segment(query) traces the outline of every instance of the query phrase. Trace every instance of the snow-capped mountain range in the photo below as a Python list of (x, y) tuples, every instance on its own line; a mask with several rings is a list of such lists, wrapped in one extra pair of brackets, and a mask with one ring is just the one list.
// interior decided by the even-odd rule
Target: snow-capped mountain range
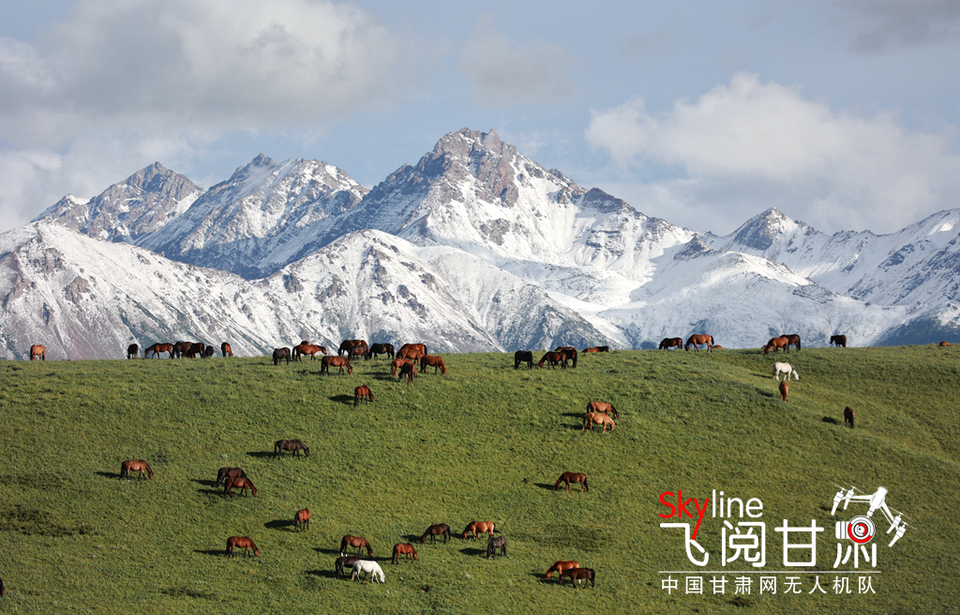
[(255, 355), (305, 340), (336, 347), (342, 339), (364, 338), (374, 342), (424, 342), (437, 352), (537, 349), (561, 345), (651, 348), (664, 338), (708, 332), (725, 348), (759, 347), (775, 334), (799, 333), (807, 346), (826, 345), (831, 334), (845, 333), (851, 345), (926, 343), (959, 337), (960, 210), (944, 211), (891, 235), (845, 232), (827, 236), (770, 208), (724, 238), (673, 226), (597, 189), (583, 189), (559, 171), (545, 169), (496, 136), (466, 129), (446, 135), (414, 166), (404, 165), (369, 191), (332, 164), (311, 160), (273, 161), (262, 155), (207, 191), (156, 162), (86, 202), (68, 195), (27, 226), (0, 235), (0, 333), (3, 358), (28, 357), (30, 344), (44, 344), (49, 358), (121, 358), (127, 345), (182, 340), (231, 343), (237, 354)]

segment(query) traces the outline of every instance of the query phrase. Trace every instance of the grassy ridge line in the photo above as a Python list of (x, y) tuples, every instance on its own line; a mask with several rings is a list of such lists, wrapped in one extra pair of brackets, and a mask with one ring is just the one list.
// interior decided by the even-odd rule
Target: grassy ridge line
[[(909, 534), (893, 550), (881, 545), (883, 586), (877, 597), (751, 597), (754, 612), (809, 612), (811, 608), (856, 607), (856, 612), (888, 612), (899, 605), (936, 607), (958, 591), (938, 580), (944, 569), (957, 569), (959, 529), (932, 494), (957, 494), (957, 416), (950, 388), (960, 356), (928, 347), (895, 349), (806, 350), (789, 356), (801, 375), (785, 405), (776, 396), (769, 358), (753, 351), (707, 353), (623, 352), (583, 359), (577, 370), (514, 371), (507, 355), (449, 355), (447, 377), (423, 375), (411, 387), (389, 380), (385, 361), (359, 364), (352, 377), (318, 377), (318, 363), (275, 367), (266, 359), (194, 361), (115, 361), (0, 364), (0, 399), (4, 421), (1, 487), (4, 517), (21, 517), (30, 523), (0, 528), (10, 549), (0, 555), (0, 572), (11, 590), (1, 606), (33, 610), (135, 609), (141, 612), (304, 612), (335, 608), (349, 612), (596, 612), (688, 612), (690, 608), (729, 609), (731, 596), (671, 597), (660, 591), (657, 570), (674, 568), (685, 560), (676, 537), (658, 527), (658, 493), (679, 488), (701, 498), (715, 488), (764, 500), (770, 545), (778, 518), (815, 518), (832, 529), (829, 507), (833, 480), (852, 480), (871, 491), (878, 481), (891, 488), (890, 505), (906, 510), (925, 531)], [(330, 576), (340, 535), (359, 532), (371, 540), (377, 557), (387, 559), (393, 543), (415, 538), (431, 523), (445, 521), (458, 533), (468, 521), (497, 520), (508, 540), (508, 559), (488, 562), (481, 555), (483, 542), (418, 547), (422, 557), (415, 565), (384, 566), (388, 582), (383, 588), (338, 582)], [(553, 560), (571, 558), (598, 569), (598, 587), (579, 593), (541, 582), (542, 574)], [(260, 489), (259, 497), (224, 500), (211, 485), (221, 465), (242, 465)], [(580, 433), (579, 417), (590, 398), (611, 401), (624, 413), (614, 434)], [(270, 460), (274, 439), (300, 436), (311, 448), (310, 460)], [(154, 482), (116, 481), (122, 458), (147, 458), (158, 475)], [(220, 556), (230, 534), (251, 534), (262, 550), (259, 560)], [(556, 493), (552, 484), (563, 470), (587, 471), (592, 493)], [(844, 404), (858, 409), (857, 431), (820, 421), (824, 415), (837, 418)], [(305, 505), (313, 510), (312, 530), (301, 536), (290, 531), (293, 512)], [(378, 402), (356, 411), (352, 406), (352, 388), (362, 382), (372, 387)]]

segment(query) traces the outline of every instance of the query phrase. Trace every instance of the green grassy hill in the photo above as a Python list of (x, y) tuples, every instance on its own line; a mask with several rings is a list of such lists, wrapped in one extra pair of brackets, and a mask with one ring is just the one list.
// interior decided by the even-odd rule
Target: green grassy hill
[[(581, 357), (577, 369), (514, 371), (512, 356), (492, 354), (447, 355), (448, 375), (421, 374), (412, 385), (390, 379), (386, 360), (357, 363), (352, 376), (319, 376), (319, 362), (274, 366), (268, 358), (0, 363), (0, 576), (8, 588), (0, 612), (209, 613), (811, 613), (940, 613), (960, 603), (957, 573), (960, 568), (960, 422), (957, 410), (960, 349), (928, 347), (805, 350), (788, 355), (802, 379), (790, 382), (789, 402), (781, 403), (771, 372), (774, 359), (756, 351), (633, 351)], [(736, 572), (758, 570), (733, 561), (725, 594), (686, 595), (684, 590), (665, 592), (660, 571), (690, 570), (680, 530), (662, 529), (660, 493), (680, 491), (701, 501), (722, 489), (727, 496), (762, 499), (766, 532), (766, 571), (783, 571), (780, 523), (825, 527), (818, 539), (817, 570), (831, 570), (836, 554), (834, 522), (867, 511), (854, 503), (844, 516), (830, 517), (833, 496), (842, 480), (871, 492), (881, 484), (889, 489), (887, 503), (907, 514), (912, 527), (892, 549), (881, 514), (876, 514), (878, 562), (871, 595), (834, 595), (831, 575), (819, 575), (827, 594), (808, 594), (814, 578), (799, 568), (803, 594), (766, 593), (734, 594)], [(365, 535), (386, 573), (385, 585), (335, 579), (333, 566), (343, 534)], [(457, 534), (472, 520), (495, 520), (507, 540), (508, 557), (487, 560), (483, 540), (419, 545), (419, 536), (429, 525), (446, 521)], [(577, 590), (542, 578), (549, 565), (570, 558), (597, 570), (597, 587)], [(614, 432), (581, 432), (581, 416), (589, 400), (611, 401), (622, 413)], [(224, 497), (214, 482), (220, 466), (242, 466), (258, 488), (258, 497)], [(720, 570), (722, 520), (707, 516), (697, 540), (711, 551), (708, 570)], [(311, 448), (310, 458), (273, 460), (273, 442), (298, 437)], [(222, 555), (230, 535), (249, 535), (260, 547), (260, 558)], [(155, 480), (118, 480), (123, 459), (146, 459), (155, 471)], [(555, 491), (553, 482), (566, 470), (588, 473), (590, 493)], [(393, 543), (413, 541), (421, 557), (414, 563), (389, 564)], [(355, 409), (352, 389), (369, 384), (377, 401)], [(293, 531), (293, 513), (308, 506), (313, 514), (309, 531)], [(844, 405), (857, 410), (856, 430), (841, 424)]]

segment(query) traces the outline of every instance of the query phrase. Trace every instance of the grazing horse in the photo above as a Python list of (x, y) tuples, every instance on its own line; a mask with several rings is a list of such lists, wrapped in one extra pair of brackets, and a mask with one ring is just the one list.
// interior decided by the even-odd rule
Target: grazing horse
[(227, 539), (226, 552), (226, 556), (233, 556), (235, 548), (244, 548), (245, 556), (249, 556), (249, 550), (253, 549), (254, 556), (259, 557), (259, 550), (251, 538), (247, 537), (232, 536)]
[(320, 346), (306, 343), (301, 343), (293, 348), (293, 354), (296, 360), (300, 360), (300, 356), (305, 355), (311, 356), (311, 360), (315, 360), (317, 352), (323, 355), (327, 354), (326, 349)]
[(201, 355), (202, 358), (212, 358), (215, 354), (215, 348), (211, 345), (207, 345), (204, 349)]
[(845, 335), (831, 335), (829, 345), (833, 345), (835, 344), (837, 348), (842, 347), (846, 347), (847, 343), (847, 339)]
[(329, 369), (331, 366), (340, 368), (338, 374), (342, 375), (344, 372), (344, 368), (346, 368), (348, 374), (352, 375), (352, 367), (348, 359), (338, 356), (323, 356), (321, 363), (321, 368), (320, 373), (321, 375), (325, 373), (329, 375)]
[(154, 477), (152, 470), (144, 460), (127, 460), (122, 462), (120, 474), (119, 478), (129, 478), (129, 474), (131, 471), (138, 472), (138, 479), (142, 479), (145, 473), (151, 481)]
[(180, 341), (174, 342), (174, 348), (173, 353), (176, 358), (181, 358), (189, 352), (191, 344), (190, 342)]
[(361, 341), (361, 343), (355, 345), (349, 349), (347, 357), (352, 360), (355, 360), (359, 358), (364, 357), (369, 353), (369, 347), (365, 341)]
[(714, 343), (713, 335), (705, 334), (694, 334), (689, 337), (685, 346), (685, 350), (689, 350), (692, 344), (695, 353), (699, 350), (699, 345), (706, 345), (708, 351), (712, 350)]
[(366, 549), (368, 556), (372, 557), (372, 549), (368, 541), (361, 536), (343, 535), (340, 546), (340, 555), (345, 556), (349, 547), (356, 547), (358, 555), (362, 549)]
[(669, 349), (675, 347), (678, 349), (683, 349), (683, 339), (678, 337), (676, 338), (665, 338), (661, 341), (659, 345), (659, 349)]
[(231, 489), (235, 488), (239, 489), (242, 495), (246, 496), (248, 489), (254, 497), (257, 495), (257, 490), (250, 479), (244, 476), (236, 476), (238, 477), (226, 478), (224, 485), (224, 496), (230, 495)]
[(170, 343), (156, 343), (145, 349), (144, 354), (145, 358), (149, 358), (152, 353), (158, 359), (161, 352), (169, 352), (169, 358), (175, 358), (174, 345)]
[(855, 414), (854, 410), (849, 407), (845, 407), (843, 414), (844, 418), (844, 424), (849, 426), (852, 430), (854, 427)]
[(770, 339), (763, 349), (764, 354), (767, 355), (772, 348), (775, 352), (781, 348), (783, 349), (785, 353), (789, 352), (789, 347), (790, 343), (788, 338), (785, 336), (778, 336)]
[(779, 380), (779, 374), (783, 373), (785, 375), (784, 380), (788, 380), (791, 375), (794, 376), (794, 380), (799, 380), (798, 372), (793, 368), (791, 364), (778, 362), (774, 364), (773, 371), (775, 379)]
[(127, 359), (137, 358), (139, 355), (139, 348), (138, 344), (130, 344), (127, 349)]
[(400, 367), (398, 378), (401, 380), (406, 379), (408, 383), (412, 383), (417, 373), (416, 366), (413, 362), (405, 361)]
[(577, 367), (578, 355), (577, 351), (574, 347), (566, 346), (556, 347), (555, 352), (560, 352), (565, 354), (566, 358), (570, 360), (572, 369)]
[(359, 581), (361, 573), (366, 573), (370, 578), (372, 582), (384, 583), (384, 574), (382, 569), (377, 562), (365, 560), (359, 560), (353, 564), (351, 579)]
[(356, 562), (361, 560), (361, 557), (355, 556), (344, 556), (336, 559), (335, 564), (335, 570), (337, 578), (341, 578), (341, 574), (344, 569), (351, 569)]
[(619, 420), (619, 413), (612, 404), (605, 402), (592, 401), (587, 404), (586, 412), (604, 413), (609, 415), (615, 420)]
[(444, 537), (444, 542), (445, 544), (450, 537), (450, 527), (445, 523), (431, 525), (421, 536), (421, 544), (424, 544), (428, 536), (431, 540), (431, 544), (435, 544), (436, 535), (440, 535)]
[[(422, 343), (406, 343), (398, 350), (398, 354), (406, 350), (411, 351), (419, 352), (420, 356), (429, 354), (426, 346)], [(408, 357), (411, 358), (419, 358), (419, 356), (415, 357)]]
[(310, 521), (310, 512), (308, 508), (306, 508), (296, 512), (294, 519), (294, 527), (295, 531), (308, 529)]
[(495, 523), (489, 521), (485, 522), (475, 521), (468, 524), (464, 531), (462, 533), (462, 539), (466, 540), (468, 534), (472, 534), (474, 539), (476, 539), (478, 533), (488, 533), (491, 537), (495, 531)]
[(415, 361), (426, 355), (422, 344), (408, 344), (403, 347), (395, 354), (395, 358), (400, 359), (406, 359)]
[(191, 343), (187, 352), (186, 353), (186, 358), (195, 358), (199, 355), (202, 359), (206, 346), (201, 342), (197, 342), (195, 343)]
[(938, 346), (943, 347), (948, 347), (952, 345), (949, 342), (945, 341), (941, 341), (938, 345)]
[(798, 353), (801, 349), (801, 337), (797, 334), (788, 334), (783, 336), (787, 338), (789, 342), (788, 349), (790, 344), (791, 345), (795, 346)]
[(603, 432), (604, 434), (609, 424), (612, 432), (615, 428), (615, 424), (614, 419), (603, 413), (589, 412), (583, 415), (583, 424), (581, 432), (585, 430), (588, 423), (592, 432), (593, 430), (593, 425), (598, 424), (603, 426)]
[(559, 490), (561, 483), (566, 483), (566, 491), (571, 491), (570, 484), (573, 483), (581, 483), (581, 492), (589, 492), (589, 488), (586, 474), (573, 472), (564, 472), (557, 481), (555, 485), (555, 490)]
[(299, 458), (299, 451), (303, 450), (306, 457), (310, 456), (309, 448), (298, 439), (292, 439), (288, 440), (279, 440), (275, 442), (275, 447), (274, 452), (275, 458), (284, 458), (284, 451), (293, 451), (293, 456)]
[(278, 365), (281, 360), (285, 361), (288, 366), (291, 358), (291, 353), (290, 348), (284, 347), (274, 349), (272, 354), (274, 366)]
[(412, 555), (413, 560), (417, 560), (418, 556), (416, 551), (410, 543), (396, 543), (393, 549), (392, 564), (398, 564), (400, 556), (404, 555), (406, 561), (409, 561)]
[(365, 357), (367, 359), (376, 358), (381, 354), (386, 354), (388, 358), (393, 359), (395, 355), (394, 346), (388, 343), (377, 343), (371, 345)]
[(361, 401), (374, 402), (373, 394), (367, 385), (362, 385), (355, 388), (355, 406), (359, 405)]
[(595, 573), (594, 569), (576, 567), (578, 568), (568, 569), (560, 573), (559, 584), (562, 585), (564, 578), (571, 578), (571, 586), (575, 586), (585, 581), (589, 581), (592, 587), (595, 587)]
[(528, 369), (532, 369), (534, 361), (533, 355), (534, 354), (530, 351), (517, 350), (514, 355), (515, 365), (515, 369), (519, 369), (520, 364), (524, 362), (528, 363)]
[(566, 361), (566, 354), (554, 351), (550, 351), (545, 354), (538, 364), (538, 367), (542, 368), (544, 363), (547, 362), (550, 369), (555, 368), (556, 364), (561, 364), (561, 368), (565, 369), (567, 364)]
[[(344, 340), (338, 349), (338, 355), (341, 356), (345, 354), (350, 354), (352, 348), (356, 346), (363, 345), (364, 347), (368, 346), (364, 340)], [(365, 349), (364, 353), (367, 351)]]
[(579, 567), (579, 563), (575, 560), (568, 560), (566, 561), (556, 561), (546, 573), (546, 578), (549, 580), (554, 572), (562, 573), (567, 570)]
[(424, 355), (420, 360), (420, 367), (421, 373), (425, 373), (426, 368), (432, 365), (435, 369), (435, 375), (438, 369), (439, 369), (444, 376), (446, 373), (446, 367), (443, 359), (439, 356)]
[(220, 347), (221, 351), (223, 357), (233, 357), (232, 349), (230, 344), (226, 342), (223, 342)]
[(789, 387), (786, 380), (784, 380), (779, 382), (779, 390), (782, 402), (786, 402), (789, 389)]
[(230, 478), (242, 477), (246, 477), (245, 471), (238, 467), (221, 467), (218, 472), (216, 484), (218, 487)]
[(409, 360), (399, 358), (395, 358), (395, 359), (391, 361), (391, 377), (397, 377), (398, 373), (398, 370), (402, 367), (404, 363), (409, 363)]
[(493, 537), (495, 536), (490, 536), (488, 540), (487, 551), (486, 551), (488, 560), (496, 554), (498, 548), (501, 556), (506, 556), (506, 538), (502, 536)]
[(45, 361), (45, 347), (42, 345), (32, 345), (30, 349), (30, 361), (32, 361), (36, 358), (40, 360)]

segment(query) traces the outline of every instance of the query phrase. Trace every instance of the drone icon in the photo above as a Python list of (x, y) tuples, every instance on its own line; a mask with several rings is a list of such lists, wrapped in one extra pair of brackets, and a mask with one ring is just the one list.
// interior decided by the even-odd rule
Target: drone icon
[[(903, 513), (888, 507), (885, 500), (888, 490), (880, 485), (874, 493), (865, 493), (850, 484), (848, 489), (842, 488), (834, 495), (831, 516), (836, 513), (839, 503), (843, 501), (843, 511), (852, 502), (868, 503), (869, 507), (865, 517), (861, 516), (854, 517), (848, 524), (843, 524), (843, 530), (849, 538), (858, 543), (868, 542), (873, 536), (874, 527), (870, 517), (879, 509), (890, 525), (886, 533), (896, 532), (888, 546), (892, 547), (904, 534), (908, 525), (903, 519)], [(844, 537), (839, 535), (841, 531), (838, 523), (838, 538)]]

